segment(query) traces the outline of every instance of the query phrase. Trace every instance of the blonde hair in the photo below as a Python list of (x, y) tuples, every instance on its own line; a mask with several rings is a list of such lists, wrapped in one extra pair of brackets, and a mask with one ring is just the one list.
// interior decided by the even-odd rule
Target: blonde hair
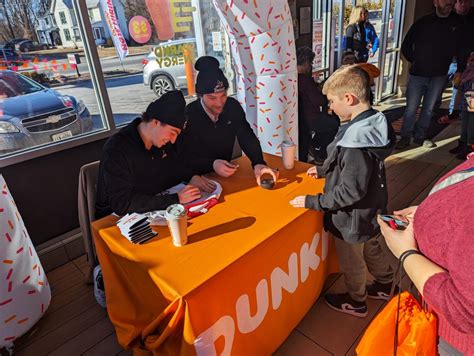
[(367, 11), (365, 8), (365, 7), (358, 5), (360, 6), (356, 6), (353, 8), (352, 9), (349, 20), (349, 25), (358, 23), (360, 20), (362, 12), (363, 13)]
[(345, 65), (334, 72), (325, 83), (323, 87), (323, 94), (326, 95), (330, 94), (342, 98), (345, 94), (349, 93), (355, 96), (362, 102), (366, 103), (370, 101), (370, 82), (369, 75), (357, 65)]

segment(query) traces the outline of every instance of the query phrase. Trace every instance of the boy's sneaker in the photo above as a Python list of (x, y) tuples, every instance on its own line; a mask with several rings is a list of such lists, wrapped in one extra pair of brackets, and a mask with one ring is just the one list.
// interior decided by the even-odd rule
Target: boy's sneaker
[[(373, 299), (388, 300), (390, 299), (390, 294), (392, 286), (392, 283), (381, 283), (377, 281), (375, 281), (371, 284), (367, 285), (367, 295), (368, 297)], [(396, 286), (393, 294), (397, 294), (399, 290), (398, 286)]]
[(94, 269), (93, 273), (94, 285), (94, 292), (95, 298), (97, 302), (102, 308), (106, 308), (106, 303), (105, 290), (103, 280), (102, 271), (100, 265), (97, 265)]
[(324, 296), (324, 300), (329, 307), (334, 310), (354, 316), (359, 317), (366, 317), (368, 313), (368, 310), (366, 302), (359, 302), (352, 299), (348, 293), (344, 293), (342, 294), (327, 294)]

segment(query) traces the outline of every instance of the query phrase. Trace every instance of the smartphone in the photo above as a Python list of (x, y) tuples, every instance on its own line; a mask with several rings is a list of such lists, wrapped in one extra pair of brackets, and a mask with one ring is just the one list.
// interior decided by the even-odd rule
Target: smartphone
[(397, 230), (405, 230), (408, 225), (408, 222), (403, 220), (398, 216), (394, 215), (380, 215), (381, 219), (387, 223), (392, 229)]

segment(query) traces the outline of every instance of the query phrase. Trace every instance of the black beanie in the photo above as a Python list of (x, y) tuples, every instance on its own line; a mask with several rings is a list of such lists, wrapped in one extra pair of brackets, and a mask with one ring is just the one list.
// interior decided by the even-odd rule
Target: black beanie
[(222, 71), (219, 67), (219, 62), (216, 58), (209, 56), (204, 56), (199, 58), (196, 62), (194, 67), (199, 72), (197, 76), (196, 83), (196, 92), (199, 94), (205, 94), (218, 93), (223, 92), (229, 88), (229, 84), (227, 79)]
[(177, 128), (182, 129), (185, 124), (185, 109), (186, 103), (182, 92), (178, 90), (174, 90), (166, 93), (156, 100), (148, 105), (145, 114), (147, 120), (156, 119), (162, 123), (170, 125)]

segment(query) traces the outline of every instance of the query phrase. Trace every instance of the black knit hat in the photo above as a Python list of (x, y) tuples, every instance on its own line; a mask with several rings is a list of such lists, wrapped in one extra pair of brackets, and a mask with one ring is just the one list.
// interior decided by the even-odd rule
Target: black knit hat
[(149, 104), (144, 114), (146, 121), (153, 119), (160, 121), (162, 123), (170, 125), (177, 128), (182, 129), (185, 124), (185, 109), (186, 103), (182, 92), (178, 90), (174, 90), (166, 93), (156, 100)]
[(197, 76), (196, 83), (196, 92), (199, 94), (205, 94), (218, 93), (223, 92), (229, 88), (229, 84), (227, 79), (222, 71), (219, 67), (219, 62), (216, 58), (209, 56), (203, 56), (198, 59), (195, 64), (195, 69), (199, 72)]

